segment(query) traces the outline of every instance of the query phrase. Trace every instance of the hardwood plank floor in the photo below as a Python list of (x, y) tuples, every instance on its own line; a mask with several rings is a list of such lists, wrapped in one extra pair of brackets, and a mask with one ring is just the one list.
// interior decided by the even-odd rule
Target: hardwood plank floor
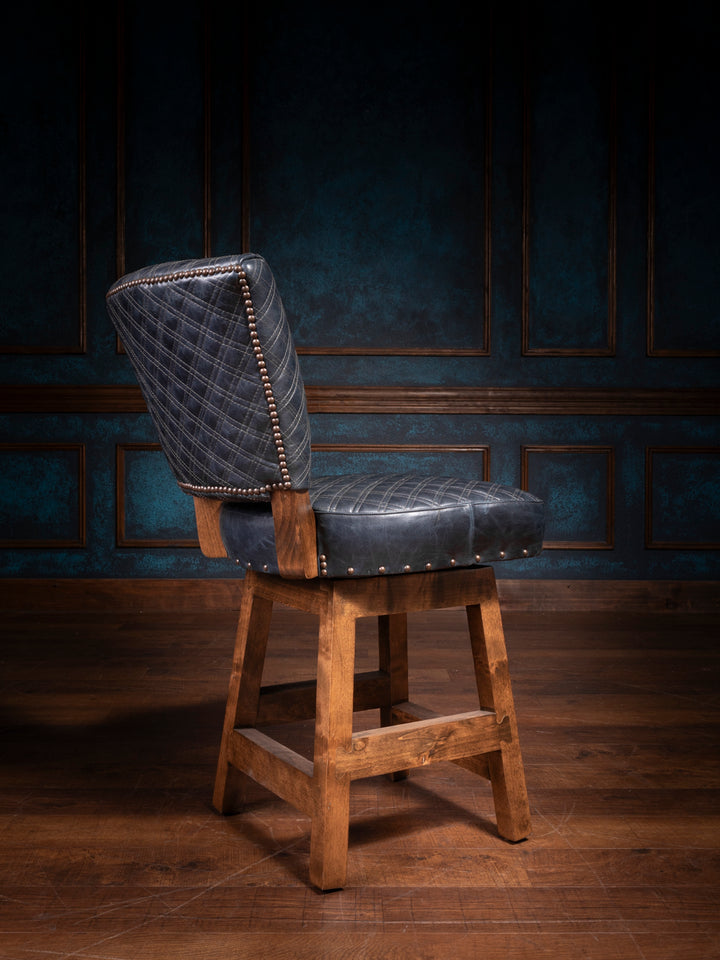
[[(210, 805), (234, 631), (233, 614), (78, 612), (5, 613), (2, 627), (0, 837), (0, 959), (89, 958), (96, 960), (272, 959), (453, 960), (580, 960), (709, 960), (720, 957), (720, 731), (718, 622), (715, 613), (506, 613), (505, 623), (533, 818), (533, 837), (521, 845), (508, 845), (496, 835), (489, 785), (452, 764), (429, 765), (399, 783), (377, 777), (354, 785), (348, 880), (345, 890), (321, 896), (307, 885), (308, 820), (258, 788), (243, 816), (221, 818)], [(411, 696), (442, 709), (472, 709), (474, 692), (463, 614), (456, 610), (411, 617)], [(280, 608), (273, 627), (267, 681), (297, 679), (312, 673), (313, 620)], [(373, 625), (362, 623), (358, 647), (359, 669), (375, 668)], [(296, 746), (309, 741), (306, 725), (292, 735)]]

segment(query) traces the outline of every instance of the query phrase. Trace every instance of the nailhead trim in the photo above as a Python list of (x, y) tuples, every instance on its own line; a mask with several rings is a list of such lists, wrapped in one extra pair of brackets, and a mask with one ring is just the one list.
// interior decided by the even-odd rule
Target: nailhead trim
[(128, 280), (115, 287), (107, 294), (107, 298), (131, 287), (146, 285), (155, 285), (181, 279), (211, 276), (221, 274), (236, 273), (241, 287), (251, 344), (266, 397), (282, 481), (253, 488), (243, 488), (218, 485), (201, 485), (184, 482), (178, 483), (182, 490), (216, 496), (265, 497), (274, 490), (292, 489), (291, 479), (287, 466), (285, 448), (277, 414), (277, 408), (260, 341), (258, 336), (251, 293), (245, 272), (239, 264), (223, 266), (201, 267), (149, 277), (145, 277)]
[[(328, 564), (326, 555), (319, 555), (320, 572), (321, 576), (328, 576)], [(387, 574), (388, 570), (387, 566), (383, 565), (378, 567), (378, 573), (380, 576)], [(346, 569), (347, 576), (351, 577), (355, 576), (356, 572), (355, 568), (351, 566)], [(412, 572), (412, 568), (410, 564), (405, 564), (402, 569), (403, 574)], [(452, 568), (457, 566), (457, 562), (455, 558), (450, 558), (448, 567)], [(432, 564), (429, 562), (425, 562), (424, 567), (425, 571), (432, 571)], [(477, 554), (474, 557), (475, 563), (481, 564), (481, 555)], [(499, 558), (504, 559), (506, 554), (505, 551), (500, 551)], [(529, 553), (528, 549), (523, 549), (522, 555), (527, 557)]]
[(287, 467), (285, 449), (271, 383), (267, 370), (257, 330), (251, 293), (246, 274), (242, 269), (238, 267), (237, 272), (242, 291), (251, 341), (267, 402), (282, 480), (281, 489), (291, 489), (291, 479)]
[(151, 285), (199, 276), (208, 276), (235, 272), (239, 274), (244, 272), (239, 265), (230, 265), (226, 266), (218, 266), (197, 268), (149, 277), (136, 278), (122, 283), (110, 290), (106, 296), (108, 298), (126, 289), (143, 285)]
[(217, 485), (201, 485), (184, 482), (179, 482), (180, 488), (189, 492), (194, 492), (220, 498), (226, 496), (263, 497), (275, 490), (291, 489), (291, 484), (289, 481), (285, 483), (276, 483), (254, 488), (245, 488)]

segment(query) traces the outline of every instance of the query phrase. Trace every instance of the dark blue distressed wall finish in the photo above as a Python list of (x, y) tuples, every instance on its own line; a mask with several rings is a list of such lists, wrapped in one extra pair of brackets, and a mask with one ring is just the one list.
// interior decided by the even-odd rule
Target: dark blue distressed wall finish
[(605, 8), (558, 2), (550, 17), (540, 8), (532, 11), (527, 25), (531, 38), (525, 66), (524, 190), (527, 207), (523, 223), (527, 234), (524, 268), (528, 290), (524, 314), (524, 350), (531, 354), (607, 355), (614, 352), (615, 303), (611, 296), (616, 250), (612, 222), (616, 205), (616, 126), (613, 34), (615, 26)]
[(192, 502), (175, 486), (105, 310), (103, 294), (118, 274), (145, 264), (253, 248), (273, 265), (296, 336), (309, 398), (316, 473), (415, 469), (491, 479), (533, 489), (548, 502), (547, 549), (537, 562), (497, 567), (500, 576), (537, 578), (716, 579), (720, 572), (720, 447), (718, 420), (720, 146), (716, 126), (718, 39), (711, 3), (633, 10), (594, 3), (387, 4), (375, 12), (366, 5), (153, 3), (121, 2), (80, 13), (14, 8), (2, 67), (3, 281), (0, 325), (0, 575), (15, 577), (235, 577), (235, 565), (202, 559), (195, 543)]
[[(258, 54), (253, 59), (252, 138), (253, 200), (251, 241), (274, 263), (282, 264), (287, 306), (296, 321), (297, 344), (306, 350), (334, 348), (359, 353), (380, 349), (434, 353), (439, 348), (482, 349), (484, 343), (485, 143), (486, 78), (489, 34), (475, 26), (476, 14), (468, 8), (451, 17), (429, 18), (411, 5), (389, 3), (378, 20), (361, 5), (328, 5), (325, 18), (313, 24), (302, 5), (277, 4), (274, 15), (257, 15)], [(289, 192), (297, 196), (297, 203), (286, 203)]]

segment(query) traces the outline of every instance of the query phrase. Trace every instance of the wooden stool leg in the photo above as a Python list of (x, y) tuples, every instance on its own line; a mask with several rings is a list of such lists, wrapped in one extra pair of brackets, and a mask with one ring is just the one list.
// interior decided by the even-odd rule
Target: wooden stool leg
[(254, 594), (254, 575), (250, 571), (243, 581), (240, 613), (223, 732), (213, 799), (214, 805), (219, 812), (227, 814), (234, 812), (242, 806), (244, 791), (248, 778), (229, 763), (229, 741), (234, 727), (253, 727), (257, 719), (260, 690), (272, 612), (272, 602)]
[(315, 807), (312, 819), (310, 858), (310, 880), (318, 889), (327, 890), (341, 888), (345, 882), (348, 846), (350, 778), (337, 772), (336, 763), (338, 752), (352, 751), (353, 692), (355, 649), (355, 616), (341, 610), (341, 604), (330, 598), (327, 609), (320, 615), (313, 784), (315, 796)]
[(495, 806), (498, 831), (505, 839), (515, 842), (528, 838), (530, 831), (530, 813), (521, 754), (502, 622), (494, 575), (489, 568), (481, 603), (466, 607), (481, 709), (494, 710), (499, 721), (508, 718), (511, 734), (511, 741), (502, 744), (502, 749), (487, 756)]
[[(389, 726), (393, 724), (392, 706), (409, 700), (408, 670), (407, 614), (402, 613), (391, 615), (378, 616), (379, 668), (390, 675), (390, 699), (389, 704), (381, 706), (381, 726)], [(391, 780), (397, 781), (408, 777), (408, 770), (397, 770), (388, 775)]]

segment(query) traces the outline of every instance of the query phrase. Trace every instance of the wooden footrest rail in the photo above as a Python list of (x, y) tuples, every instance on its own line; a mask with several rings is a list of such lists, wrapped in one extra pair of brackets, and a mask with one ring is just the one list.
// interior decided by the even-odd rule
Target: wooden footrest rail
[[(312, 680), (263, 686), (260, 696), (257, 724), (261, 725), (282, 723), (312, 719), (316, 716), (316, 700), (317, 682)], [(353, 712), (376, 708), (388, 702), (390, 697), (390, 677), (387, 672), (378, 670), (359, 673), (355, 676), (353, 699)]]
[(312, 792), (313, 776), (313, 762), (254, 728), (235, 729), (229, 741), (229, 761), (235, 768), (244, 772), (254, 780), (291, 804), (297, 809), (311, 817), (314, 812), (314, 797)]
[[(473, 760), (468, 755), (471, 751), (479, 755), (501, 750), (501, 743), (510, 741), (511, 733), (508, 719), (498, 723), (494, 712), (478, 710), (451, 715), (406, 720), (396, 725), (365, 730), (353, 734), (350, 750), (340, 747), (334, 760), (335, 776), (353, 780), (420, 766), (439, 761)], [(312, 761), (255, 728), (240, 728), (233, 731), (229, 746), (229, 760), (235, 767), (303, 812), (311, 814), (313, 809), (312, 788), (314, 766)], [(407, 702), (395, 708), (404, 716), (431, 712)]]
[(503, 741), (509, 741), (511, 735), (508, 721), (498, 724), (494, 713), (487, 711), (473, 711), (432, 719), (415, 720), (396, 725), (359, 732), (353, 735), (351, 752), (338, 750), (336, 769), (354, 779), (388, 773), (437, 761), (450, 761), (473, 753), (482, 754), (499, 750)]
[[(450, 761), (490, 780), (499, 835), (514, 843), (528, 837), (530, 817), (495, 580), (490, 567), (361, 580), (289, 580), (248, 571), (244, 579), (241, 610), (213, 803), (223, 814), (237, 812), (243, 805), (249, 780), (255, 781), (311, 818), (310, 881), (321, 890), (337, 889), (345, 884), (350, 812), (350, 786), (355, 779), (388, 774), (399, 780), (411, 769), (438, 761)], [(478, 697), (476, 710), (442, 716), (409, 700), (407, 613), (465, 606)], [(276, 601), (318, 617), (317, 677), (313, 680), (262, 686), (262, 677), (273, 605)], [(357, 619), (378, 617), (378, 670), (354, 674)], [(314, 720), (312, 761), (269, 735), (270, 725)], [(353, 713), (379, 708), (379, 727), (353, 732)]]

